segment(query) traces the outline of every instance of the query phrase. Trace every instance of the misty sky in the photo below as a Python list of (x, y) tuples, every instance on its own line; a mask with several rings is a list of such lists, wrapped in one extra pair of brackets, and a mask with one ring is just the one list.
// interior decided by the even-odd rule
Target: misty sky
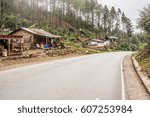
[(143, 8), (144, 7), (148, 5), (149, 3), (150, 5), (150, 0), (99, 0), (100, 3), (104, 5), (106, 5), (104, 4), (108, 5), (109, 9), (111, 6), (114, 6), (116, 9), (119, 8), (124, 12), (125, 12), (126, 16), (130, 18), (132, 21), (134, 26), (137, 27), (135, 26), (136, 24), (137, 19), (139, 16), (139, 10), (140, 12)]

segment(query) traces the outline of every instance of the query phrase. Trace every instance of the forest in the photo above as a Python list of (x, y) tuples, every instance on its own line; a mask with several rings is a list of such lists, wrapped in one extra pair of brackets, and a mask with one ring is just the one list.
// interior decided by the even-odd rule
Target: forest
[(109, 9), (107, 5), (103, 5), (97, 0), (0, 0), (0, 33), (6, 34), (20, 27), (25, 27), (40, 28), (58, 35), (64, 36), (66, 40), (75, 40), (81, 37), (88, 38), (103, 38), (108, 35), (112, 35), (118, 37), (118, 42), (116, 50), (135, 50), (139, 49), (140, 45), (144, 44), (147, 41), (144, 37), (145, 34), (135, 34), (133, 30), (132, 22), (120, 8), (113, 7)]

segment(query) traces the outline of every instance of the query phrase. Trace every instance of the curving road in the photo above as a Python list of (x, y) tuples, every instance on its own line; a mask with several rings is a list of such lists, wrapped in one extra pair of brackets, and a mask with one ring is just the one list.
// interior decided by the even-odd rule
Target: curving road
[(122, 99), (122, 95), (121, 72), (121, 60), (127, 55), (131, 52), (114, 52), (112, 53), (107, 53), (91, 55), (72, 58), (54, 61), (55, 62), (49, 62), (18, 68), (0, 72), (0, 99), (32, 99), (58, 99), (62, 100), (67, 99), (88, 99), (92, 100), (99, 99)]

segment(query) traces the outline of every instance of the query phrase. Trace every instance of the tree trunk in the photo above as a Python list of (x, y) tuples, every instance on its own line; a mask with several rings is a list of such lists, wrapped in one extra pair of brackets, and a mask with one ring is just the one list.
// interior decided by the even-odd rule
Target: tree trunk
[(2, 17), (2, 0), (0, 0), (0, 20)]
[(94, 11), (92, 11), (92, 24), (94, 27)]

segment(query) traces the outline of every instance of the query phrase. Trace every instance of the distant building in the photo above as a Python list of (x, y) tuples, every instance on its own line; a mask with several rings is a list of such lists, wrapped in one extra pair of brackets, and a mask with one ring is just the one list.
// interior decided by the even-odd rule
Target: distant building
[(117, 40), (119, 38), (112, 36), (106, 36), (105, 41), (109, 41), (110, 45), (108, 45), (112, 48), (114, 48), (115, 44), (116, 46)]
[(85, 47), (99, 50), (103, 50), (105, 46), (105, 44), (103, 40), (95, 39), (90, 39), (92, 40), (87, 40), (85, 43)]
[(106, 36), (107, 41), (109, 38), (109, 40), (113, 40), (113, 41), (117, 40), (117, 37), (113, 36)]
[(93, 40), (89, 40), (87, 44), (89, 46), (95, 46), (100, 47), (104, 47), (104, 41), (103, 40), (95, 39), (91, 39)]
[(83, 39), (85, 38), (81, 39), (82, 40), (80, 41), (85, 43), (85, 46), (83, 47), (93, 48), (94, 49), (103, 50), (111, 48), (115, 48), (114, 47), (117, 41), (117, 37), (112, 36), (108, 36), (104, 39)]

